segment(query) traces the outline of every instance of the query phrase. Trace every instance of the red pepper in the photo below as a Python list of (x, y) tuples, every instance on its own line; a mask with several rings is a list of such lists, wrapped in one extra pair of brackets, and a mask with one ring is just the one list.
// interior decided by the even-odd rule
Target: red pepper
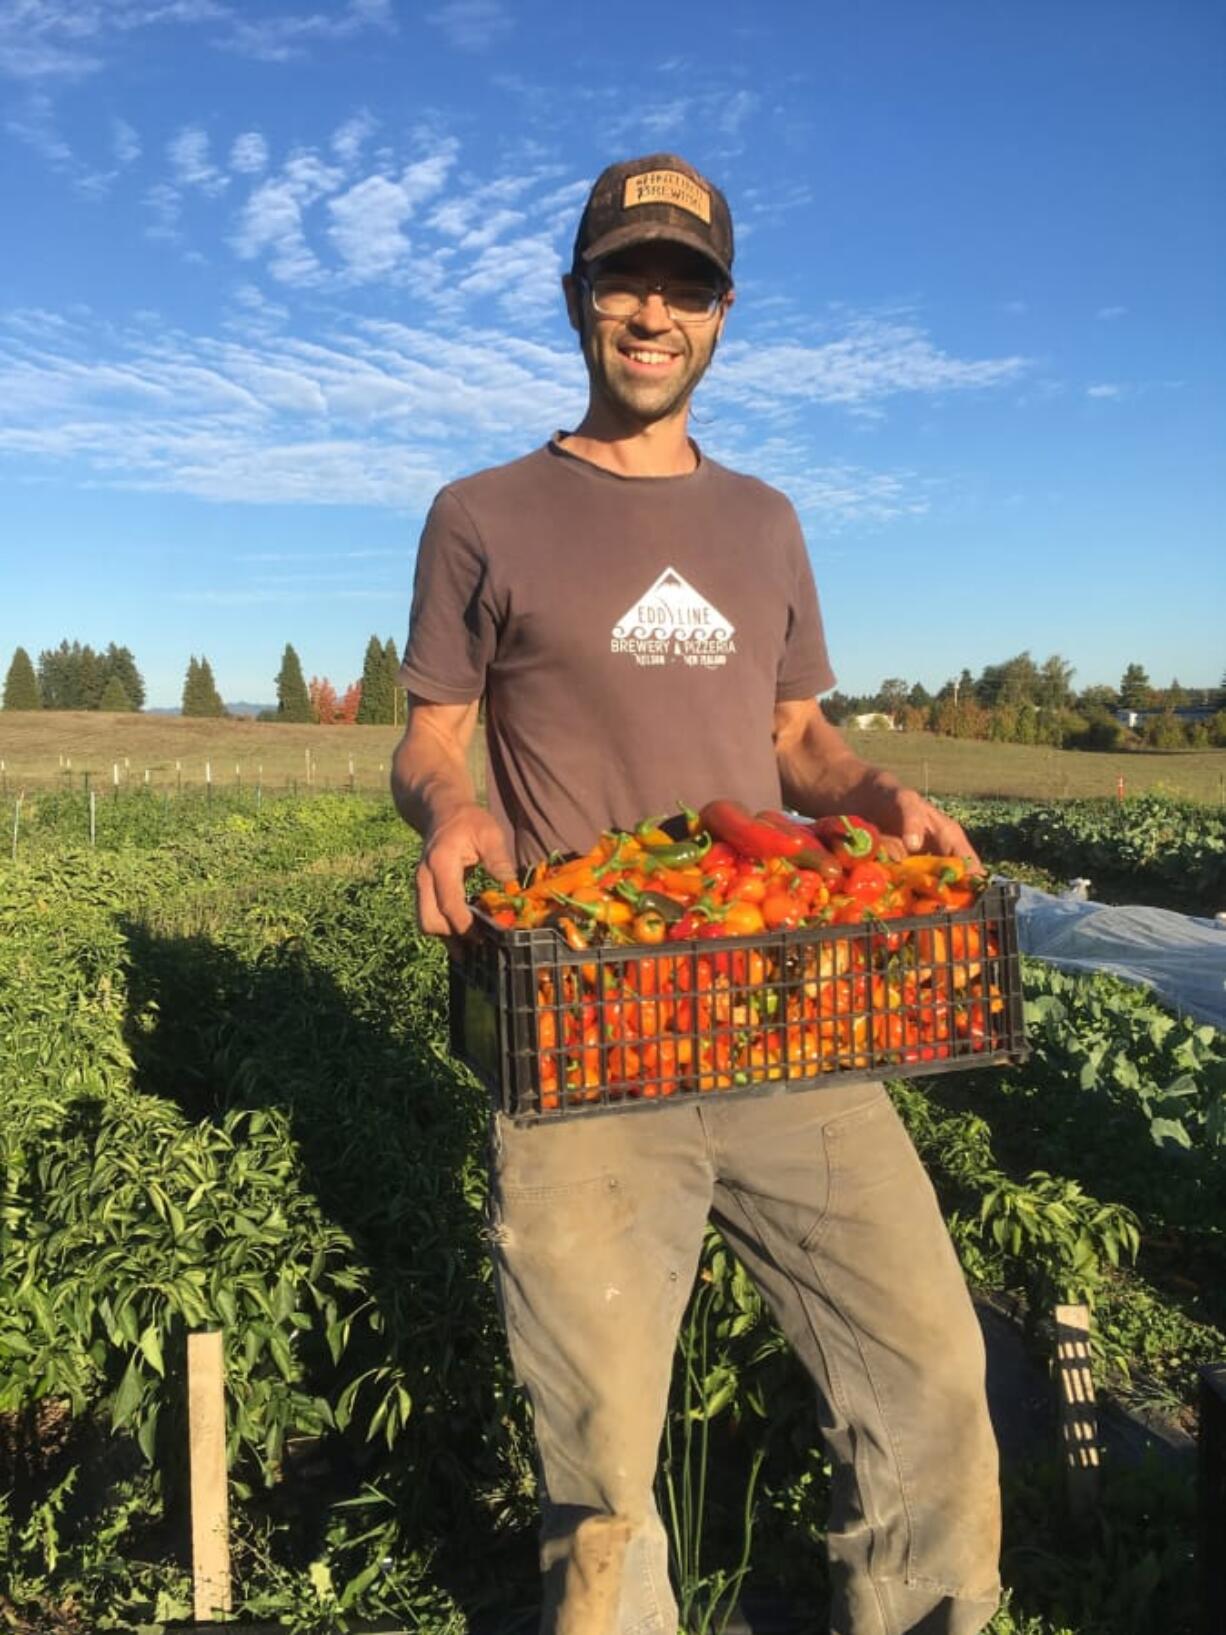
[(830, 864), (830, 856), (816, 841), (811, 828), (794, 822), (781, 813), (765, 811), (753, 815), (741, 803), (729, 800), (716, 800), (703, 807), (700, 816), (704, 825), (718, 840), (725, 842), (743, 855), (759, 861), (783, 857), (799, 866), (824, 871)]
[(829, 889), (834, 889), (842, 873), (837, 859), (817, 837), (814, 825), (799, 823), (784, 813), (772, 810), (762, 810), (757, 815), (758, 821), (777, 829), (783, 834), (795, 837), (798, 843), (789, 858), (799, 867), (812, 869), (818, 872)]
[(891, 886), (890, 878), (884, 867), (875, 861), (865, 860), (853, 864), (844, 876), (843, 892), (858, 902), (868, 905), (878, 902)]
[(820, 819), (813, 825), (816, 836), (838, 858), (864, 859), (874, 856), (880, 843), (880, 831), (873, 825), (860, 817), (841, 815)]

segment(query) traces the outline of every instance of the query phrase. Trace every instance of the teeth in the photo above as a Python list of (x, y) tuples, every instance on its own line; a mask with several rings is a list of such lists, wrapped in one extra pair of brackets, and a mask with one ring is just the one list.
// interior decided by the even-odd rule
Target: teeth
[(628, 350), (628, 355), (635, 361), (651, 364), (667, 362), (672, 355), (668, 352), (641, 350)]

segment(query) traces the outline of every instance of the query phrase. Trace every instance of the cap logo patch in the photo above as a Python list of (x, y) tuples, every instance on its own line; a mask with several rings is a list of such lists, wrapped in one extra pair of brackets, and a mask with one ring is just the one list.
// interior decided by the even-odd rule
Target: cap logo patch
[(623, 209), (652, 204), (671, 205), (687, 211), (709, 225), (711, 220), (711, 202), (708, 190), (683, 173), (671, 170), (659, 170), (633, 175), (625, 180), (622, 203)]

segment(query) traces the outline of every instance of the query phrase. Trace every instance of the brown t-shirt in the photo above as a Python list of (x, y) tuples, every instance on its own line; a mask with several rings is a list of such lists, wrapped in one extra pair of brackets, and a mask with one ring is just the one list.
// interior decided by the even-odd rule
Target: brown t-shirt
[(782, 493), (700, 456), (695, 472), (671, 478), (624, 478), (581, 459), (554, 442), (518, 460), (455, 482), (436, 495), (421, 538), (401, 685), (432, 703), (471, 702), (485, 694), (489, 804), (510, 832), (521, 867), (552, 850), (585, 851), (603, 830), (723, 796), (760, 808), (781, 801), (771, 728), (775, 702), (810, 698), (833, 685), (812, 574), (795, 511)]

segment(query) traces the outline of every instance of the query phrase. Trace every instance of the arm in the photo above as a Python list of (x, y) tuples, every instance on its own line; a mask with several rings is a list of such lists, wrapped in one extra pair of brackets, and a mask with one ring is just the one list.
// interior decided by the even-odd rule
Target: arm
[(842, 813), (861, 816), (878, 826), (897, 854), (925, 851), (971, 858), (973, 868), (981, 864), (962, 827), (888, 772), (856, 757), (837, 729), (825, 717), (816, 698), (777, 703), (774, 714), (773, 735), (784, 800), (794, 809), (813, 817)]
[(465, 903), (464, 870), (481, 862), (499, 882), (516, 875), (500, 827), (489, 811), (477, 802), (466, 759), (477, 721), (478, 703), (437, 704), (410, 694), (408, 724), (392, 759), (391, 784), (393, 798), (402, 818), (421, 834), (424, 846), (417, 874), (419, 924), (424, 932), (442, 935), (459, 934), (468, 929), (472, 917)]

